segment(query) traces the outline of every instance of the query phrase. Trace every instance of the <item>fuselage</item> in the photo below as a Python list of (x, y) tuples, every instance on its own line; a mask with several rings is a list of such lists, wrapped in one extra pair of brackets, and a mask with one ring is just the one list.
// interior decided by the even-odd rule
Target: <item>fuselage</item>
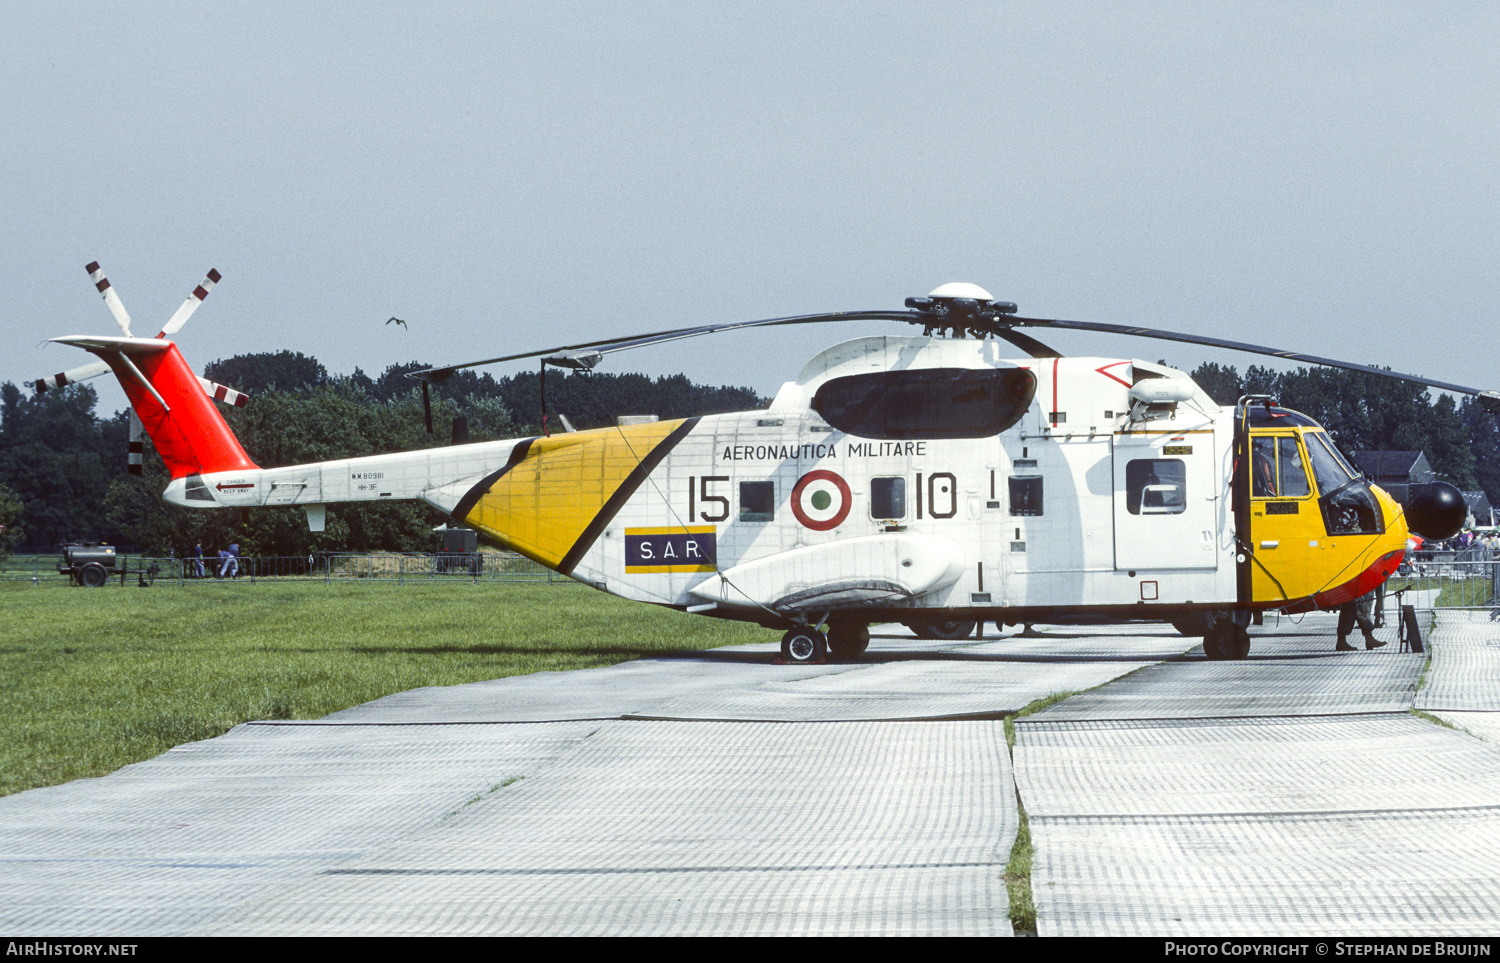
[(1312, 420), (1272, 406), (1220, 407), (1179, 370), (1139, 361), (1099, 358), (1004, 359), (1001, 341), (877, 336), (846, 342), (819, 354), (764, 410), (277, 468), (210, 473), (174, 480), (165, 497), (188, 507), (321, 504), (420, 498), (504, 546), (614, 595), (725, 617), (785, 625), (852, 611), (872, 622), (920, 614), (1013, 621), (1084, 615), (1151, 618), (1194, 609), (1305, 608), (1338, 604), (1385, 580), (1407, 547), (1407, 531), (1396, 502), (1356, 477)]

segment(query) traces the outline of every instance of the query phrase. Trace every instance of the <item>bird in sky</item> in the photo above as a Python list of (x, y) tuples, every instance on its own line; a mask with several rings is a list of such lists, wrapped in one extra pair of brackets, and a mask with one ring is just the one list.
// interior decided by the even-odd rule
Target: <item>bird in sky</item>
[(388, 325), (394, 322), (406, 329), (407, 323), (405, 320), (393, 316), (385, 323)]

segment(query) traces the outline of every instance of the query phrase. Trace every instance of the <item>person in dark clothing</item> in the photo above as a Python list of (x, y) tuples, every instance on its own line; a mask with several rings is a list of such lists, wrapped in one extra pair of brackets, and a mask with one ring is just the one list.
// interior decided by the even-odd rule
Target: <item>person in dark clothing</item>
[(1362, 632), (1367, 650), (1372, 650), (1384, 646), (1385, 642), (1375, 639), (1373, 632), (1374, 627), (1373, 616), (1375, 590), (1368, 593), (1341, 606), (1337, 631), (1337, 640), (1336, 651), (1356, 651), (1355, 647), (1347, 643), (1347, 638), (1356, 623)]

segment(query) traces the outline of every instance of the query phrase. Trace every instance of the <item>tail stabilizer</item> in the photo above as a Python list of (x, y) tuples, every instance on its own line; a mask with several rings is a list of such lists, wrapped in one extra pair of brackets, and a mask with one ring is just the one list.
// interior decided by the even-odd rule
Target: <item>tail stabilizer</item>
[(100, 357), (114, 372), (174, 480), (196, 474), (259, 468), (246, 454), (216, 406), (175, 345), (169, 340), (120, 337), (73, 336), (51, 340), (80, 347)]

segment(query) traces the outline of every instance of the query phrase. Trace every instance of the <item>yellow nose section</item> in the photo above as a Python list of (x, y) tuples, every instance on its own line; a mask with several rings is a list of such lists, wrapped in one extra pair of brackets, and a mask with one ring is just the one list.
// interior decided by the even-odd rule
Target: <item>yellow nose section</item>
[(564, 434), (520, 443), (506, 468), (482, 480), (464, 501), (472, 505), (463, 520), (499, 543), (564, 574), (569, 574), (623, 505), (698, 421), (694, 418)]

